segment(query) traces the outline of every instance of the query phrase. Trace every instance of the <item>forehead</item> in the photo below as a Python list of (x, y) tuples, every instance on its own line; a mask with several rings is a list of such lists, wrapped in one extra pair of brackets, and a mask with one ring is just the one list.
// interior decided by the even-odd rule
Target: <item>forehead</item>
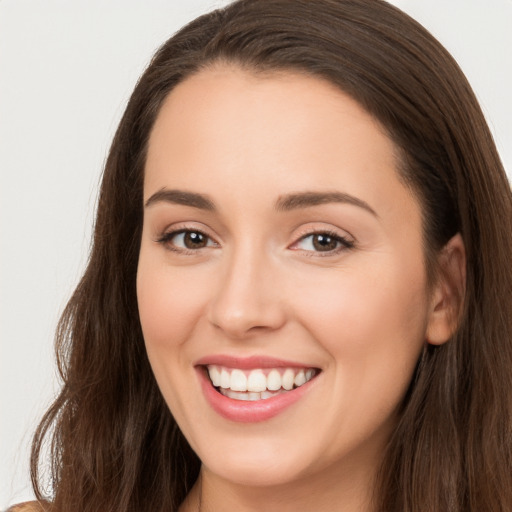
[(188, 188), (208, 192), (208, 188), (217, 186), (224, 191), (233, 191), (250, 199), (258, 192), (264, 195), (285, 193), (291, 189), (340, 189), (354, 195), (364, 196), (364, 200), (383, 208), (388, 208), (386, 193), (410, 195), (399, 179), (397, 171), (397, 149), (381, 125), (356, 102), (332, 84), (319, 78), (288, 72), (257, 74), (233, 67), (218, 66), (200, 72), (182, 82), (169, 94), (160, 111), (150, 136), (145, 179), (145, 198), (163, 187)]

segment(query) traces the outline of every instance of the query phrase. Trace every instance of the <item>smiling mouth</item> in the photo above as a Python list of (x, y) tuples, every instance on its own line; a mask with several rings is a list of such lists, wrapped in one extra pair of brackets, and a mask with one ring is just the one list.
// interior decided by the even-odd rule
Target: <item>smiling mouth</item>
[(207, 374), (214, 388), (223, 395), (232, 399), (244, 401), (254, 401), (265, 400), (281, 394), (286, 393), (302, 386), (314, 378), (321, 371), (316, 368), (270, 368), (247, 370), (226, 367), (218, 365), (206, 365)]

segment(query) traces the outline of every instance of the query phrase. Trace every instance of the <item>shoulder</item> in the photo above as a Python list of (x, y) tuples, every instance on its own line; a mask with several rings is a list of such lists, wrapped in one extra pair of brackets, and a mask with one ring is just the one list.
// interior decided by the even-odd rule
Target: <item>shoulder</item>
[(9, 508), (6, 512), (45, 512), (49, 508), (44, 504), (37, 501), (32, 501), (30, 502), (26, 502), (15, 505)]

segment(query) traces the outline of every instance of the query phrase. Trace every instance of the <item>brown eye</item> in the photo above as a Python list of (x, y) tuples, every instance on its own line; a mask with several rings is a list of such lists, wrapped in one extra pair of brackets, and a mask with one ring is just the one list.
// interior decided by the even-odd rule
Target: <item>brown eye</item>
[(183, 245), (188, 249), (197, 249), (202, 248), (207, 246), (208, 242), (208, 237), (202, 233), (194, 231), (188, 231), (183, 233)]
[(157, 240), (160, 243), (169, 249), (177, 252), (189, 250), (197, 250), (209, 247), (213, 247), (217, 246), (216, 242), (207, 235), (200, 231), (190, 230), (181, 230), (177, 231), (171, 232), (165, 234)]
[(318, 232), (316, 233), (312, 233), (301, 238), (294, 246), (294, 248), (313, 253), (327, 253), (336, 254), (340, 251), (346, 249), (350, 249), (354, 247), (354, 242), (337, 234), (326, 232)]
[(316, 234), (312, 236), (312, 243), (315, 250), (320, 251), (330, 251), (334, 250), (338, 247), (339, 241), (338, 239), (329, 235), (325, 234)]

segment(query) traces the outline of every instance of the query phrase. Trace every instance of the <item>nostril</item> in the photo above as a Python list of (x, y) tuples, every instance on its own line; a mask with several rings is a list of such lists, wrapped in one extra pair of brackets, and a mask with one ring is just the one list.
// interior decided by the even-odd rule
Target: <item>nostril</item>
[(229, 275), (224, 279), (220, 276), (217, 292), (212, 298), (207, 313), (207, 318), (211, 324), (229, 338), (242, 340), (248, 336), (277, 329), (285, 323), (286, 316), (283, 308), (276, 293), (276, 283), (271, 281), (269, 270), (256, 272), (253, 265), (245, 261), (243, 265), (239, 263), (232, 263)]

